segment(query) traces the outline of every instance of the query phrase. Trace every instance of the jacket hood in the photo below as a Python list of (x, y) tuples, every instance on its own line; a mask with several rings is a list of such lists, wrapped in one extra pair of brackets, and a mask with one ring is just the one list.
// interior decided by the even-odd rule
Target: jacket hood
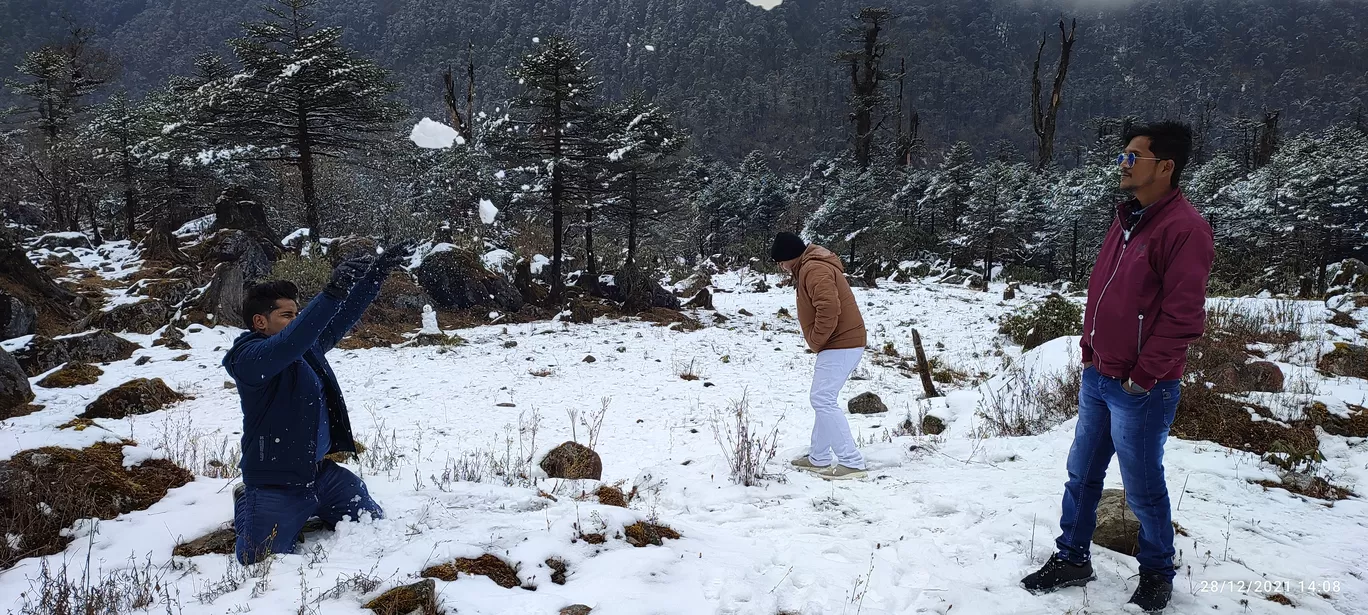
[(836, 254), (825, 248), (814, 244), (809, 246), (799, 259), (799, 269), (814, 261), (823, 262), (829, 264), (837, 269), (840, 273), (845, 274), (844, 264)]
[(235, 361), (237, 356), (246, 346), (248, 342), (259, 339), (267, 339), (264, 335), (254, 331), (246, 331), (235, 340), (233, 345), (226, 354), (221, 364), (232, 374), (232, 366)]

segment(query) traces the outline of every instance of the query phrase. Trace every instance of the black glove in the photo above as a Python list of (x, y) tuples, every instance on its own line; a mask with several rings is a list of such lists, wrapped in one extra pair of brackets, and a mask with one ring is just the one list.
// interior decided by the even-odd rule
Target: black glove
[(407, 262), (413, 254), (415, 246), (413, 241), (403, 241), (387, 247), (380, 256), (370, 265), (384, 277)]
[(324, 288), (324, 292), (336, 299), (343, 300), (347, 298), (351, 289), (364, 274), (370, 265), (370, 259), (363, 257), (354, 257), (343, 262), (334, 269), (330, 280)]

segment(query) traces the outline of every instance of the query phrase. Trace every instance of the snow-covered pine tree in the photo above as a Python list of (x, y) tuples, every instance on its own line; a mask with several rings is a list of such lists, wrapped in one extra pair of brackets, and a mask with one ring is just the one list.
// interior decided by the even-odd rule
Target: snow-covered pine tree
[(677, 155), (687, 141), (687, 135), (675, 125), (670, 114), (639, 95), (633, 95), (626, 101), (609, 109), (611, 127), (608, 187), (611, 197), (606, 203), (605, 214), (625, 232), (627, 241), (625, 259), (627, 265), (634, 264), (640, 238), (653, 230), (652, 225), (673, 215), (679, 208), (680, 161)]
[(314, 174), (316, 157), (336, 158), (370, 146), (380, 137), (391, 132), (400, 109), (391, 97), (395, 89), (386, 70), (343, 45), (341, 27), (318, 27), (311, 14), (318, 0), (276, 0), (267, 9), (273, 19), (245, 24), (245, 36), (229, 41), (242, 72), (216, 79), (197, 90), (201, 117), (209, 122), (199, 127), (209, 138), (252, 148), (242, 156), (248, 159), (282, 161), (298, 169), (305, 217), (312, 238), (323, 236)]
[(573, 213), (576, 204), (593, 204), (595, 196), (602, 193), (602, 172), (608, 161), (607, 121), (598, 105), (597, 91), (602, 82), (592, 73), (588, 56), (572, 41), (555, 35), (542, 38), (536, 50), (525, 56), (509, 73), (522, 87), (508, 115), (494, 122), (487, 135), (491, 148), (517, 165), (519, 170), (530, 176), (520, 197), (529, 196), (542, 209), (550, 213), (552, 234), (551, 301), (558, 302), (564, 293), (563, 259), (565, 247), (566, 213)]
[(972, 191), (971, 183), (975, 174), (973, 154), (968, 144), (964, 142), (957, 142), (946, 153), (937, 171), (933, 176), (920, 203), (926, 219), (929, 232), (939, 237), (945, 237), (958, 234), (961, 216)]
[(91, 122), (84, 127), (84, 136), (91, 145), (91, 152), (97, 161), (103, 163), (100, 169), (103, 183), (118, 187), (120, 208), (123, 215), (125, 238), (132, 239), (136, 237), (137, 220), (140, 213), (144, 187), (144, 176), (147, 172), (148, 150), (143, 147), (144, 143), (160, 132), (161, 126), (148, 107), (140, 102), (130, 100), (126, 92), (114, 93), (103, 105), (96, 108)]
[(91, 44), (92, 31), (76, 27), (61, 44), (48, 45), (27, 53), (16, 69), (19, 77), (5, 82), (22, 103), (10, 111), (22, 121), (27, 134), (25, 139), (38, 155), (34, 163), (43, 169), (40, 181), (51, 224), (76, 232), (84, 214), (98, 243), (100, 230), (94, 218), (94, 206), (88, 190), (81, 189), (79, 185), (88, 180), (89, 165), (82, 162), (86, 155), (77, 142), (79, 122), (87, 111), (88, 99), (115, 75), (116, 67), (106, 52)]

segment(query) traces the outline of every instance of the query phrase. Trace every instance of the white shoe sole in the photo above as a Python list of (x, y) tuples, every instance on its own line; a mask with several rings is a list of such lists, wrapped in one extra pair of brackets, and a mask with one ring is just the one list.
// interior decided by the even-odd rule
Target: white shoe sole
[(860, 471), (837, 476), (829, 472), (824, 472), (818, 473), (818, 476), (825, 480), (854, 480), (863, 479), (868, 477), (867, 471)]

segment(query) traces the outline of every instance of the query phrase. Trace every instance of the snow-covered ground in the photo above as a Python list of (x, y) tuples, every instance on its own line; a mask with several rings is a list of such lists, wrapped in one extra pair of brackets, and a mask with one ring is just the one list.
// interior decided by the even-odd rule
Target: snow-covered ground
[[(715, 303), (728, 322), (690, 333), (605, 319), (589, 326), (548, 322), (461, 330), (468, 346), (338, 351), (329, 355), (347, 398), (358, 439), (371, 449), (351, 469), (363, 474), (388, 516), (309, 536), (297, 554), (279, 558), (243, 582), (231, 556), (211, 555), (173, 562), (172, 547), (231, 521), (231, 480), (199, 477), (148, 509), (101, 522), (50, 562), (70, 561), (76, 575), (90, 554), (93, 567), (108, 570), (149, 558), (155, 567), (173, 563), (163, 578), (184, 614), (351, 614), (377, 592), (328, 591), (359, 572), (385, 580), (380, 590), (413, 580), (428, 565), (491, 553), (512, 562), (534, 590), (506, 589), (479, 575), (436, 584), (447, 612), (467, 614), (553, 613), (570, 604), (587, 604), (598, 614), (1119, 613), (1138, 579), (1135, 559), (1095, 547), (1098, 580), (1086, 588), (1033, 597), (1017, 581), (1049, 556), (1056, 531), (1073, 420), (1037, 437), (974, 438), (979, 389), (963, 381), (941, 399), (923, 402), (920, 381), (872, 361), (888, 342), (910, 356), (910, 326), (921, 331), (928, 354), (964, 374), (1001, 374), (1004, 360), (1031, 365), (1033, 373), (1072, 368), (1074, 338), (1057, 339), (1027, 356), (996, 334), (998, 317), (1044, 292), (1029, 288), (1007, 303), (995, 294), (914, 282), (857, 291), (870, 329), (872, 350), (841, 399), (875, 391), (891, 409), (887, 414), (849, 417), (872, 468), (866, 481), (830, 482), (786, 469), (788, 459), (803, 453), (812, 421), (806, 393), (813, 366), (794, 320), (775, 315), (781, 306), (793, 310), (792, 289), (717, 293)], [(1301, 613), (1368, 613), (1368, 507), (1359, 496), (1329, 505), (1248, 482), (1278, 475), (1253, 454), (1170, 438), (1166, 461), (1176, 520), (1191, 536), (1178, 538), (1180, 566), (1171, 613), (1285, 613), (1255, 585), (1276, 580)], [(69, 389), (34, 389), (46, 410), (0, 424), (0, 459), (42, 445), (85, 446), (102, 439), (134, 438), (131, 462), (159, 453), (176, 460), (235, 447), (241, 412), (219, 361), (238, 331), (191, 327), (189, 361), (171, 361), (183, 352), (150, 347), (153, 336), (125, 336), (146, 346), (131, 359), (108, 367), (97, 384)], [(571, 411), (583, 418), (607, 408), (595, 447), (602, 456), (604, 481), (639, 490), (629, 510), (574, 497), (598, 483), (541, 479), (527, 486), (442, 480), (444, 472), (466, 460), (513, 459), (572, 439)], [(770, 469), (784, 477), (754, 488), (732, 485), (711, 418), (744, 397), (764, 433), (777, 426), (781, 451)], [(58, 429), (101, 392), (134, 377), (158, 377), (194, 399), (156, 413), (76, 431)], [(1368, 494), (1368, 450), (1362, 441), (1321, 435), (1335, 483)], [(635, 548), (612, 538), (624, 525), (653, 517), (684, 535), (661, 546)], [(16, 608), (40, 564), (32, 558), (0, 574), (0, 608)], [(1319, 392), (1349, 403), (1368, 404), (1368, 381), (1320, 379)], [(942, 417), (950, 428), (943, 436), (891, 435), (900, 422), (926, 412)], [(569, 563), (568, 583), (555, 586), (542, 562), (553, 555)], [(576, 541), (577, 527), (610, 535), (602, 546)], [(587, 444), (590, 421), (576, 420), (572, 434)], [(737, 289), (745, 282), (732, 275), (716, 278), (720, 289)], [(1324, 321), (1319, 304), (1306, 303), (1307, 314)], [(1107, 486), (1121, 487), (1114, 461)]]

